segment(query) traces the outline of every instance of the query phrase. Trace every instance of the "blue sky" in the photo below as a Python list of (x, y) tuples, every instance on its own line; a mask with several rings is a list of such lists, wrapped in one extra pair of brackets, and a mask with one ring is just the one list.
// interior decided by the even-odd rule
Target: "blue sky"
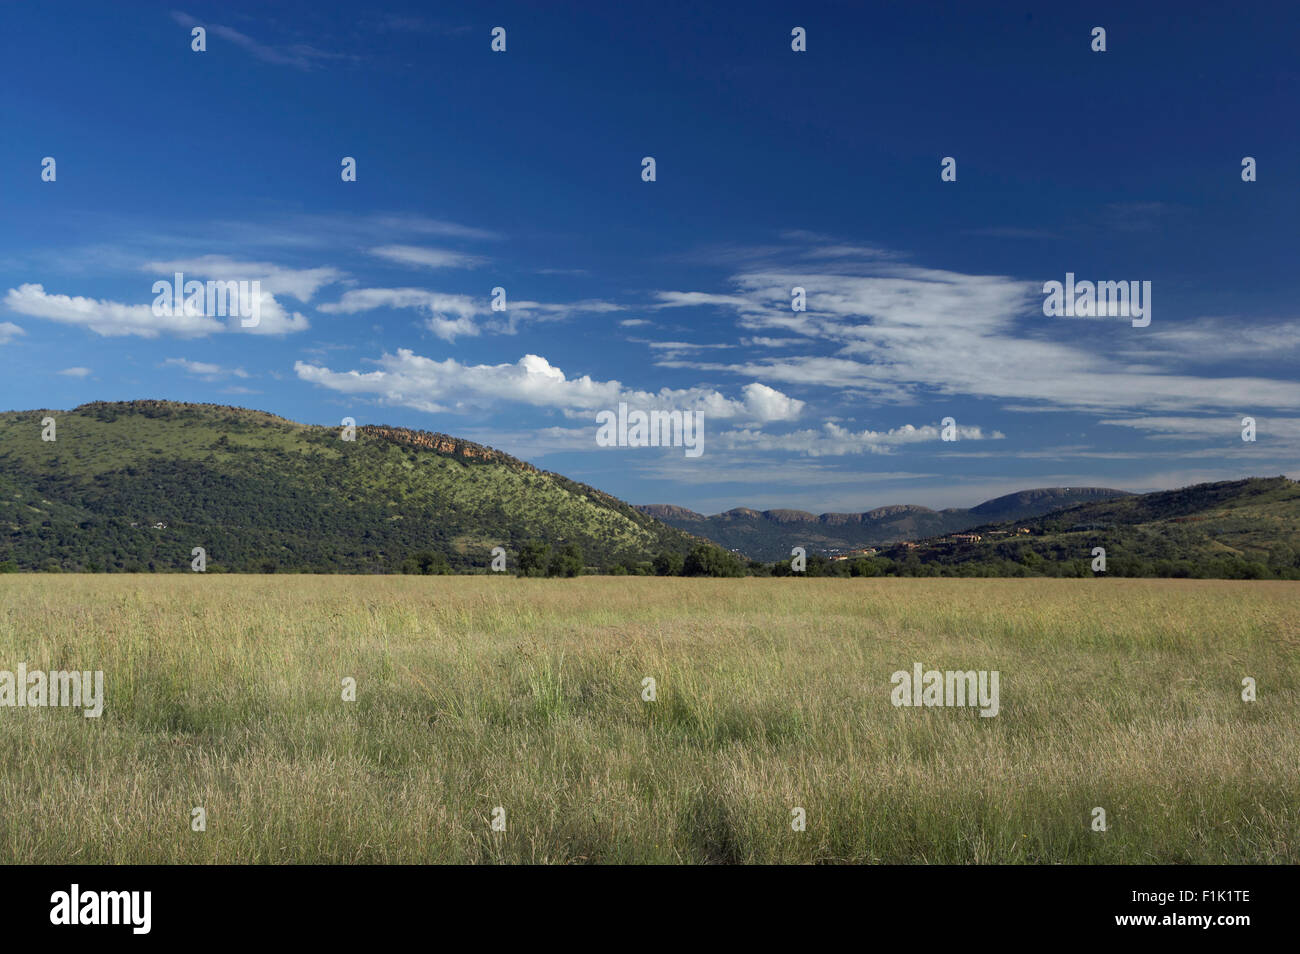
[[(636, 503), (673, 503), (710, 513), (741, 506), (853, 512), (896, 502), (959, 507), (1024, 487), (1096, 485), (1145, 490), (1252, 475), (1300, 474), (1300, 323), (1296, 287), (1300, 11), (1294, 5), (1090, 4), (604, 4), (172, 4), (9, 3), (0, 9), (7, 81), (1, 89), (0, 407), (18, 409), (148, 397), (242, 405), (311, 423), (391, 423), (477, 439)], [(152, 284), (180, 269), (189, 280), (260, 280), (263, 323), (154, 316)], [(623, 401), (634, 407), (703, 411), (706, 449), (597, 447), (595, 415)], [(1151, 320), (1045, 317), (1043, 283), (1077, 280), (1152, 282)], [(357, 181), (341, 181), (342, 157), (356, 157)], [(941, 158), (956, 159), (957, 181), (940, 181)], [(191, 51), (193, 26), (207, 29), (207, 51)], [(807, 52), (791, 51), (793, 27), (807, 29)], [(807, 311), (791, 311), (793, 286), (807, 289)], [(1256, 158), (1257, 182), (1241, 181), (1244, 156)], [(1240, 439), (1245, 415), (1256, 418), (1257, 441)], [(942, 418), (955, 419), (958, 440), (941, 441)], [(490, 50), (495, 26), (506, 28), (506, 52)], [(656, 181), (642, 181), (642, 157), (656, 158)], [(1090, 49), (1095, 26), (1106, 28), (1106, 52)], [(506, 312), (490, 309), (495, 286), (506, 289)], [(45, 156), (56, 159), (56, 181), (41, 181)]]

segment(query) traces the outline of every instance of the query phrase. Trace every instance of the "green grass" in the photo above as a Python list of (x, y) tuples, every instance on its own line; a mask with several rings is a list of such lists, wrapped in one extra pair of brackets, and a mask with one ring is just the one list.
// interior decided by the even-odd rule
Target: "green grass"
[[(98, 721), (65, 709), (0, 709), (0, 861), (24, 863), (811, 862), (1300, 863), (1300, 637), (1300, 583), (1112, 580), (710, 580), (601, 578), (555, 581), (486, 577), (0, 575), (0, 669), (103, 669), (108, 703)], [(936, 669), (999, 669), (1001, 714), (985, 720), (969, 709), (907, 709), (890, 705), (890, 674), (917, 661)], [(1258, 680), (1259, 702), (1240, 701), (1242, 676)], [(1110, 831), (1090, 830), (1093, 806), (1106, 808)], [(207, 832), (190, 831), (192, 807), (207, 808)], [(807, 831), (790, 830), (793, 806), (807, 809)], [(506, 832), (489, 830), (493, 807), (506, 808)], [(340, 699), (344, 676), (357, 679), (357, 702)], [(657, 680), (657, 701), (641, 701), (643, 678)]]

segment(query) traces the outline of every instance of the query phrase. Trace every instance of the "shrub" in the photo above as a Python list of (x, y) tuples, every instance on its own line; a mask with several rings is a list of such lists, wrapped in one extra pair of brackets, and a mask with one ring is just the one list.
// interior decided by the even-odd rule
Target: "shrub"
[[(402, 572), (408, 574), (431, 575), (445, 575), (451, 572), (447, 559), (444, 555), (430, 551), (422, 551), (412, 555), (405, 560), (401, 567)], [(274, 564), (269, 568), (263, 567), (263, 572), (275, 572)]]

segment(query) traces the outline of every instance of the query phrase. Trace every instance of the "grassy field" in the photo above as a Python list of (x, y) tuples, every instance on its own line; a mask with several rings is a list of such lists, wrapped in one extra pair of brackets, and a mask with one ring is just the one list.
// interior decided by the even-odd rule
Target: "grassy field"
[[(0, 861), (26, 863), (811, 862), (962, 863), (1300, 863), (1300, 583), (1109, 580), (835, 580), (595, 578), (561, 581), (476, 577), (18, 575), (0, 576), (0, 668), (104, 670), (107, 702), (99, 720), (69, 709), (0, 708)], [(972, 708), (894, 708), (889, 676), (917, 662), (931, 668), (1000, 671), (1000, 714), (984, 719)], [(1241, 701), (1242, 677), (1258, 680), (1259, 701)], [(190, 830), (193, 807), (206, 808), (207, 831)], [(1109, 831), (1091, 830), (1093, 807), (1105, 808)], [(791, 830), (791, 808), (806, 809), (807, 830)], [(343, 677), (356, 678), (357, 701), (342, 701)], [(505, 832), (489, 829), (494, 807), (505, 808)], [(643, 678), (656, 679), (657, 701), (642, 701)]]

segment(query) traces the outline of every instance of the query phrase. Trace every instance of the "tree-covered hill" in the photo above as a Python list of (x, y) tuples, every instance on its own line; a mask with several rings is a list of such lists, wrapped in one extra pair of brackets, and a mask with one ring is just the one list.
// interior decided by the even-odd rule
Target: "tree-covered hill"
[[(192, 548), (204, 547), (210, 571), (394, 572), (414, 554), (427, 551), (444, 557), (453, 569), (487, 568), (493, 547), (504, 547), (511, 571), (525, 543), (540, 540), (557, 548), (576, 543), (589, 567), (645, 563), (663, 552), (685, 553), (699, 541), (598, 490), (532, 466), (493, 449), (445, 435), (396, 428), (358, 426), (353, 441), (342, 440), (342, 427), (305, 426), (267, 413), (232, 407), (159, 401), (84, 404), (70, 411), (42, 410), (0, 413), (0, 561), (26, 569), (169, 571), (190, 570)], [(55, 419), (54, 441), (42, 440), (43, 418)]]
[(1275, 579), (1300, 579), (1300, 483), (1282, 476), (1211, 483), (1078, 505), (1026, 520), (979, 525), (966, 531), (972, 539), (935, 538), (883, 550), (863, 572), (913, 575), (1048, 576), (1094, 576), (1094, 549), (1105, 550), (1105, 575), (1122, 576)]

